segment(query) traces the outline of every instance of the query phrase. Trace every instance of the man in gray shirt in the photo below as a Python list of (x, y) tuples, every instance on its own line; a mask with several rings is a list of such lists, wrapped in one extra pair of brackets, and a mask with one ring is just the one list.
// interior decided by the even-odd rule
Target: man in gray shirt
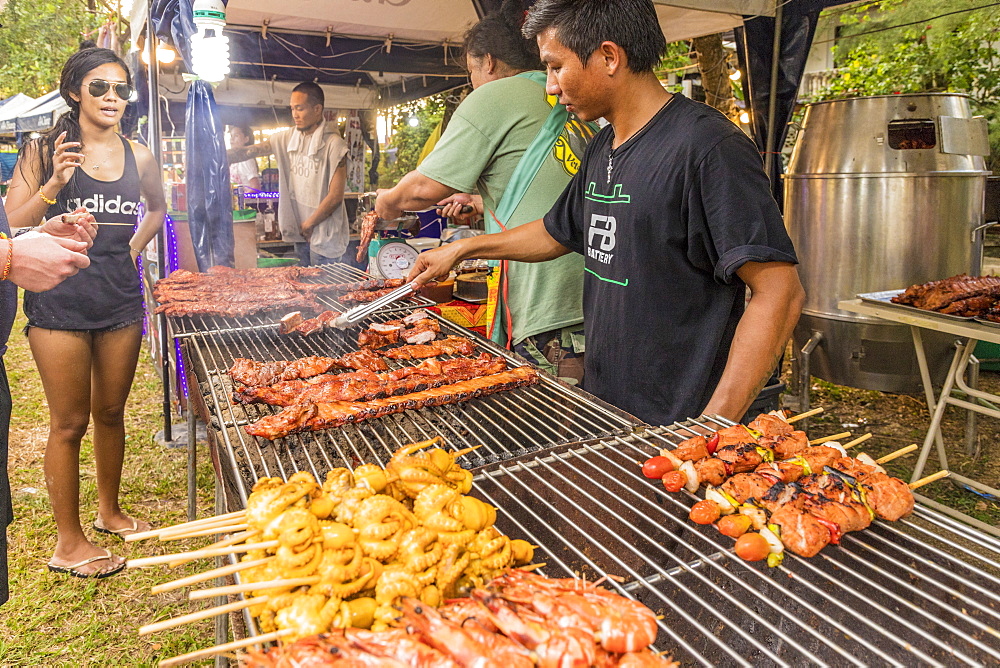
[(259, 156), (275, 154), (278, 165), (280, 195), (278, 217), (283, 241), (294, 242), (302, 265), (338, 262), (347, 249), (349, 232), (344, 200), (347, 146), (335, 124), (328, 124), (323, 117), (325, 101), (323, 89), (313, 82), (305, 82), (296, 86), (290, 96), (290, 107), (295, 127), (274, 134), (262, 142), (241, 148), (227, 150), (228, 161), (235, 163)]

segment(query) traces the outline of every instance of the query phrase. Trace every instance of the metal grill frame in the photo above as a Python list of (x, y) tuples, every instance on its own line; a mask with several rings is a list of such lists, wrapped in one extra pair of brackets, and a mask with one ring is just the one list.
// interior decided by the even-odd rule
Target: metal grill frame
[[(240, 318), (217, 316), (191, 316), (167, 318), (169, 332), (175, 340), (202, 333), (236, 331), (252, 329), (264, 329), (277, 326), (277, 320), (287, 312), (279, 308)], [(303, 283), (326, 284), (343, 283), (374, 279), (375, 277), (355, 267), (342, 263), (318, 265), (325, 274), (316, 276), (304, 276), (299, 279)], [(379, 312), (395, 312), (436, 305), (433, 301), (419, 295), (413, 295), (406, 300), (379, 310)], [(327, 309), (339, 311), (345, 310), (345, 305), (336, 300), (332, 295), (317, 294), (317, 301)]]
[(868, 530), (846, 534), (840, 546), (829, 546), (809, 560), (786, 551), (785, 563), (774, 569), (744, 561), (733, 554), (733, 540), (686, 519), (695, 494), (667, 494), (658, 481), (644, 478), (637, 463), (695, 434), (688, 427), (722, 428), (733, 423), (717, 418), (704, 417), (668, 427), (549, 449), (476, 469), (472, 494), (498, 507), (498, 529), (540, 546), (534, 561), (546, 563), (545, 574), (556, 577), (582, 575), (590, 579), (609, 577), (605, 585), (641, 601), (662, 615), (656, 649), (670, 652), (683, 664), (760, 666), (835, 665), (995, 665), (1000, 659), (1000, 541), (919, 504), (911, 517), (897, 522), (876, 521)]
[[(615, 434), (625, 434), (644, 425), (636, 418), (584, 392), (541, 372), (539, 384), (474, 399), (460, 404), (409, 411), (335, 429), (297, 434), (270, 442), (247, 434), (241, 427), (257, 417), (277, 412), (277, 408), (260, 406), (233, 406), (229, 399), (232, 385), (227, 372), (235, 355), (263, 361), (319, 354), (334, 355), (356, 350), (357, 329), (330, 331), (308, 337), (278, 336), (274, 327), (198, 334), (187, 339), (188, 369), (194, 372), (208, 415), (221, 476), (243, 504), (255, 479), (266, 476), (288, 477), (297, 470), (308, 470), (320, 481), (333, 468), (369, 462), (384, 465), (396, 448), (440, 435), (454, 449), (482, 445), (481, 449), (463, 456), (459, 463), (470, 469), (495, 461), (500, 461), (563, 443), (572, 443)], [(514, 367), (528, 362), (484, 338), (431, 313), (440, 324), (442, 335), (462, 335), (475, 342), (478, 351), (504, 357)], [(361, 322), (361, 327), (397, 317), (396, 312), (380, 312)], [(233, 339), (253, 348), (245, 355), (234, 351)], [(250, 466), (250, 477), (241, 475), (240, 459)], [(395, 366), (405, 365), (386, 360)]]

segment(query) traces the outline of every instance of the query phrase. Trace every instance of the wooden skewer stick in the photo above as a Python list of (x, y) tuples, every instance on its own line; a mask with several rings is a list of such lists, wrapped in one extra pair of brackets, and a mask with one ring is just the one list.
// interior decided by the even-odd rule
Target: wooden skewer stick
[(854, 447), (854, 446), (866, 441), (873, 437), (872, 433), (867, 433), (842, 445), (845, 450)]
[(171, 536), (182, 536), (187, 535), (194, 531), (202, 531), (206, 529), (215, 529), (220, 533), (225, 531), (227, 527), (238, 525), (244, 522), (246, 518), (226, 518), (205, 523), (196, 526), (183, 528), (171, 527), (162, 530), (159, 535), (160, 540), (165, 540)]
[(187, 522), (169, 527), (149, 530), (132, 534), (125, 537), (125, 541), (129, 542), (158, 536), (163, 533), (173, 530), (191, 529), (197, 527), (224, 519), (235, 520), (245, 515), (246, 510), (236, 511), (237, 512)]
[(184, 533), (174, 533), (164, 534), (160, 536), (160, 541), (165, 541), (178, 540), (203, 536), (244, 531), (250, 527), (245, 523), (240, 524), (233, 524), (216, 527), (210, 527), (192, 530)]
[(219, 596), (251, 592), (277, 588), (308, 586), (317, 584), (320, 580), (319, 575), (299, 578), (289, 578), (267, 581), (246, 583), (196, 590), (192, 590), (189, 594), (189, 600), (197, 600)]
[(915, 443), (909, 445), (894, 452), (888, 454), (874, 461), (878, 464), (882, 464), (910, 453), (918, 449), (918, 445)]
[[(201, 549), (211, 549), (222, 548), (241, 543), (250, 538), (258, 534), (257, 529), (239, 533), (229, 538), (218, 541)], [(191, 561), (191, 558), (182, 558), (167, 563), (168, 568), (175, 568)]]
[(523, 566), (517, 567), (517, 570), (528, 571), (532, 571), (538, 569), (544, 568), (547, 564), (546, 562), (541, 562), (539, 563), (530, 564)]
[(950, 475), (950, 471), (946, 470), (942, 470), (930, 475), (908, 484), (908, 487), (913, 490), (936, 481), (946, 477)]
[(845, 438), (851, 436), (851, 432), (844, 432), (824, 437), (809, 441), (809, 445), (816, 445), (836, 440), (841, 438)]
[(151, 590), (151, 594), (158, 594), (213, 579), (219, 577), (224, 577), (240, 571), (263, 565), (269, 562), (274, 557), (266, 557), (266, 558), (233, 564), (228, 565), (154, 586)]
[(202, 610), (140, 627), (138, 635), (146, 635), (178, 626), (207, 619), (234, 611), (260, 604), (265, 603), (269, 600), (269, 596), (260, 596)]
[(791, 417), (786, 420), (790, 424), (806, 418), (824, 412), (824, 407), (818, 407), (805, 412)]
[(126, 568), (135, 568), (162, 564), (180, 560), (190, 560), (228, 555), (256, 549), (268, 549), (277, 548), (280, 544), (278, 540), (244, 544), (219, 548), (205, 549), (188, 552), (154, 556), (150, 557), (128, 560)]
[(234, 641), (228, 643), (207, 648), (163, 660), (158, 664), (160, 668), (167, 668), (202, 659), (246, 647), (276, 640), (294, 633), (294, 629), (284, 629), (278, 631)]

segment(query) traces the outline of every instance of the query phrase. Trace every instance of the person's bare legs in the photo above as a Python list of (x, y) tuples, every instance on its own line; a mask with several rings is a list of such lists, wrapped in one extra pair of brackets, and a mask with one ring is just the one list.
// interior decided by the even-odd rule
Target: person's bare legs
[[(94, 424), (94, 449), (96, 466), (100, 525), (109, 530), (132, 529), (133, 519), (124, 514), (119, 504), (119, 496), (124, 457), (125, 441), (124, 410), (134, 377), (141, 342), (142, 322), (118, 330), (93, 334), (91, 374), (91, 413)], [(149, 529), (149, 524), (137, 520), (137, 532)]]
[[(81, 441), (87, 430), (90, 414), (91, 338), (89, 334), (32, 327), (29, 331), (29, 343), (41, 377), (50, 413), (50, 427), (45, 456), (44, 469), (47, 487), (57, 529), (57, 544), (51, 564), (65, 566), (104, 554), (104, 550), (88, 541), (80, 524), (79, 501), (79, 461)], [(78, 571), (88, 574), (109, 571), (121, 564), (122, 558), (114, 557), (81, 566)]]

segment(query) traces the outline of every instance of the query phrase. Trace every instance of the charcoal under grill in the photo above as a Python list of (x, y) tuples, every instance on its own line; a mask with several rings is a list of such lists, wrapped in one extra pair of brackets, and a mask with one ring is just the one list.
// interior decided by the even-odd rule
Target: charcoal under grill
[[(174, 338), (182, 338), (202, 332), (216, 332), (271, 327), (284, 312), (276, 310), (239, 318), (216, 316), (194, 316), (174, 317), (168, 318), (171, 333)], [(350, 265), (335, 263), (320, 266), (324, 273), (316, 276), (304, 276), (297, 280), (305, 283), (330, 284), (354, 282), (373, 278), (372, 276)], [(423, 306), (433, 306), (434, 302), (417, 294), (384, 310), (388, 312)], [(317, 294), (317, 300), (326, 309), (343, 312), (347, 307), (336, 299), (337, 294)]]
[[(476, 469), (473, 493), (499, 508), (497, 526), (506, 533), (540, 545), (534, 561), (546, 563), (545, 574), (554, 577), (580, 575), (591, 580), (610, 575), (625, 579), (608, 581), (607, 586), (640, 600), (662, 616), (656, 648), (670, 652), (683, 664), (761, 666), (894, 665), (905, 666), (996, 665), (1000, 658), (1000, 541), (919, 505), (911, 517), (898, 522), (877, 521), (865, 531), (845, 535), (840, 546), (829, 546), (809, 560), (786, 551), (784, 563), (775, 569), (741, 560), (732, 551), (733, 540), (686, 519), (696, 496), (667, 494), (656, 480), (644, 479), (636, 463), (692, 435), (683, 426), (552, 448)], [(731, 423), (702, 418), (698, 423), (716, 429)]]
[[(188, 340), (189, 356), (212, 417), (211, 424), (221, 443), (220, 454), (232, 475), (225, 477), (243, 504), (255, 480), (266, 475), (286, 478), (296, 471), (308, 471), (321, 481), (330, 469), (373, 461), (384, 465), (396, 448), (440, 435), (453, 449), (482, 446), (459, 460), (468, 469), (562, 443), (578, 442), (612, 434), (627, 433), (640, 424), (637, 419), (543, 374), (541, 383), (456, 404), (414, 410), (325, 431), (300, 433), (273, 441), (247, 435), (242, 426), (279, 409), (262, 405), (231, 405), (232, 382), (227, 373), (237, 356), (261, 361), (288, 360), (310, 355), (338, 356), (358, 349), (356, 342), (358, 329), (329, 330), (307, 337), (278, 335), (274, 326), (202, 334)], [(436, 316), (443, 334), (472, 337), (479, 351), (506, 357), (514, 367), (525, 362), (485, 339)], [(362, 322), (361, 327), (398, 317), (398, 313), (382, 312)], [(386, 360), (394, 367), (417, 363)]]

